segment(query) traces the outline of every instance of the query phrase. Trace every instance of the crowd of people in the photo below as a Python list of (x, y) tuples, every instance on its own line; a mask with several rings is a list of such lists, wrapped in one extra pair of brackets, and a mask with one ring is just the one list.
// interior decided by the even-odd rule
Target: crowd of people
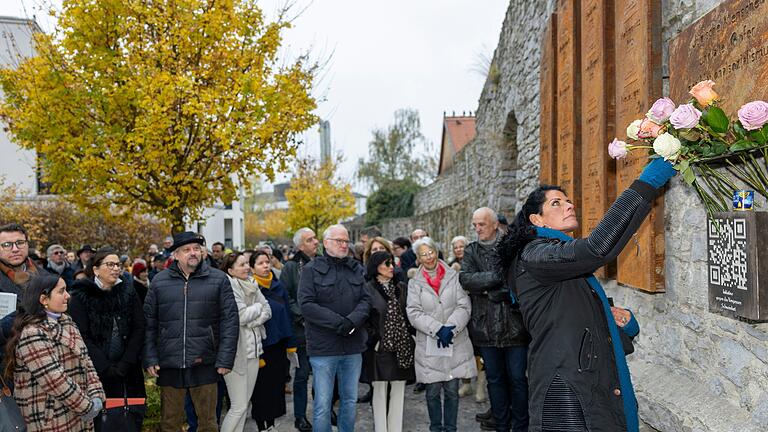
[[(232, 251), (217, 241), (208, 249), (205, 238), (193, 232), (177, 233), (136, 260), (109, 247), (95, 249), (86, 244), (71, 255), (60, 245), (48, 245), (44, 255), (30, 251), (28, 234), (19, 222), (0, 226), (0, 341), (3, 348), (2, 373), (13, 384), (14, 398), (30, 431), (106, 430), (103, 421), (107, 399), (145, 398), (145, 373), (155, 377), (161, 393), (161, 431), (178, 431), (185, 422), (191, 431), (242, 431), (249, 415), (261, 430), (276, 430), (276, 420), (286, 414), (286, 393), (293, 394), (294, 426), (298, 431), (355, 431), (357, 403), (371, 401), (376, 432), (403, 431), (406, 386), (413, 384), (415, 392), (424, 392), (430, 432), (456, 432), (460, 397), (474, 393), (477, 400), (490, 399), (490, 410), (477, 414), (477, 429), (499, 431), (638, 431), (637, 406), (625, 358), (634, 348), (631, 341), (640, 331), (632, 311), (614, 306), (592, 273), (616, 257), (647, 215), (656, 196), (675, 171), (667, 161), (655, 158), (610, 208), (598, 226), (582, 240), (567, 236), (579, 226), (574, 205), (560, 187), (543, 185), (530, 194), (511, 224), (489, 207), (478, 208), (470, 217), (477, 239), (451, 238), (445, 251), (423, 228), (390, 240), (372, 226), (353, 244), (344, 225), (330, 225), (320, 237), (307, 227), (295, 231), (292, 246)], [(310, 373), (312, 380), (312, 414), (307, 413)], [(358, 394), (358, 383), (371, 384), (368, 394)], [(140, 428), (142, 416), (132, 417)]]

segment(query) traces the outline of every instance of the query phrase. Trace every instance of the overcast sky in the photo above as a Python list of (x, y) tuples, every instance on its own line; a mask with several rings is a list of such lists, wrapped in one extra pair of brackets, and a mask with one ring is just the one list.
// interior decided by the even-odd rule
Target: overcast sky
[[(284, 46), (286, 55), (295, 55), (309, 50), (318, 58), (330, 58), (314, 93), (322, 99), (316, 114), (330, 122), (333, 150), (344, 154), (343, 176), (353, 182), (357, 159), (366, 156), (372, 128), (385, 127), (391, 123), (394, 111), (401, 108), (414, 108), (420, 112), (423, 133), (432, 144), (435, 152), (439, 152), (443, 112), (475, 111), (485, 78), (477, 71), (481, 56), (490, 57), (497, 42), (509, 0), (391, 0), (385, 1), (297, 0), (293, 10), (304, 10), (285, 34)], [(50, 31), (55, 24), (36, 6), (47, 0), (0, 0), (0, 15), (21, 17), (35, 15), (45, 31)], [(304, 134), (305, 147), (301, 154), (319, 155), (317, 127)], [(272, 16), (284, 0), (265, 0), (260, 3), (266, 12)], [(361, 185), (354, 189), (365, 192)]]

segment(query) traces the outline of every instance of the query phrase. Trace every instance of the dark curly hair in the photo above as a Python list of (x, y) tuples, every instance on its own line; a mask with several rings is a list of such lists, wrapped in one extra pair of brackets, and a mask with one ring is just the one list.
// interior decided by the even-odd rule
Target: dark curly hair
[(518, 255), (525, 245), (536, 237), (536, 228), (530, 221), (530, 216), (534, 214), (541, 214), (543, 210), (543, 206), (546, 200), (546, 192), (554, 190), (564, 192), (561, 186), (542, 184), (529, 194), (521, 210), (517, 213), (513, 222), (508, 228), (506, 233), (499, 242), (496, 249), (499, 262), (497, 266), (504, 274), (511, 264), (514, 258)]

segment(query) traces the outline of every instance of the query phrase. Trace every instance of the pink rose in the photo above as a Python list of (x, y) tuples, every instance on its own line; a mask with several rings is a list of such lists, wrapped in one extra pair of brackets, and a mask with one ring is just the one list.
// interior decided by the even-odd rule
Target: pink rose
[(706, 80), (698, 83), (692, 87), (689, 93), (697, 100), (700, 105), (705, 108), (710, 105), (713, 101), (717, 100), (719, 96), (713, 89), (715, 82), (711, 80)]
[(652, 138), (656, 138), (664, 127), (647, 118), (643, 119), (640, 125), (640, 129), (637, 135), (640, 139)]
[(699, 122), (702, 112), (697, 109), (691, 104), (683, 104), (678, 107), (671, 115), (669, 119), (675, 129), (690, 129), (695, 127)]
[(650, 119), (659, 124), (664, 123), (670, 116), (675, 109), (675, 103), (670, 99), (665, 97), (657, 100), (652, 106), (646, 115)]
[(627, 143), (619, 140), (615, 138), (608, 146), (608, 152), (610, 157), (617, 160), (626, 157), (628, 153)]
[(745, 130), (756, 130), (762, 128), (764, 124), (768, 123), (768, 103), (761, 101), (752, 101), (742, 106), (738, 111), (738, 117)]

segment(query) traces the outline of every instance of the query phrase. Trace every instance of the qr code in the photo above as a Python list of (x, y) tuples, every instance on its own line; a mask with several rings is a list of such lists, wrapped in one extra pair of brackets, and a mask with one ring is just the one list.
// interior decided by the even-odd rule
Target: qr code
[(709, 283), (731, 289), (747, 290), (747, 225), (745, 219), (736, 218), (734, 219), (717, 219), (709, 220), (708, 229)]

